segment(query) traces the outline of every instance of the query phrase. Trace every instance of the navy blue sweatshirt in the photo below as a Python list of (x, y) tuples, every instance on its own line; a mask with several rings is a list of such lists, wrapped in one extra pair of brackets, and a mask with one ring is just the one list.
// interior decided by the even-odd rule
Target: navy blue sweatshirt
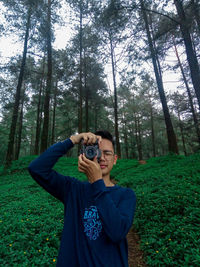
[(54, 144), (43, 153), (29, 165), (29, 171), (33, 178), (48, 192), (64, 203), (64, 225), (57, 263), (57, 267), (128, 267), (128, 249), (126, 237), (129, 230), (132, 225), (136, 203), (135, 193), (129, 188), (123, 188), (117, 185), (110, 187), (105, 186), (103, 179), (97, 181), (93, 183), (86, 182), (82, 182), (72, 177), (61, 175), (52, 169), (58, 159), (66, 153), (73, 145), (70, 139)]

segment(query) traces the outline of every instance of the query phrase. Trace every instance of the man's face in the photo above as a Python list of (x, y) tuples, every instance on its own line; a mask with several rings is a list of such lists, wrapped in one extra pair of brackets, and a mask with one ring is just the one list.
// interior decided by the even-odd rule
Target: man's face
[(102, 152), (101, 158), (99, 163), (101, 168), (103, 177), (110, 174), (110, 172), (112, 169), (114, 164), (116, 164), (117, 159), (117, 155), (114, 154), (114, 150), (112, 142), (106, 139), (102, 139), (101, 143), (100, 143), (99, 147)]

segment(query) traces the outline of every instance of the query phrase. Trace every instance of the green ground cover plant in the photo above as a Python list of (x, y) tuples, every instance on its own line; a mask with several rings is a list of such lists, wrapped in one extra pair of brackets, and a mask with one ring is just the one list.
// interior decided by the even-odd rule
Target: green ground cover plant
[(146, 261), (149, 266), (200, 266), (200, 199), (200, 154), (196, 154), (189, 157), (178, 156), (172, 155), (164, 157), (154, 158), (148, 160), (146, 165), (141, 165), (135, 168), (123, 169), (123, 161), (120, 167), (121, 172), (115, 175), (115, 179), (118, 180), (118, 184), (129, 186), (135, 190), (137, 197), (137, 210), (134, 224), (141, 238), (141, 248), (143, 249)]
[[(140, 165), (137, 160), (119, 160), (112, 172), (112, 176), (119, 185), (133, 188), (137, 196), (137, 208), (134, 222), (134, 226), (137, 230), (141, 238), (141, 247), (144, 252), (145, 261), (150, 266), (200, 266), (200, 179), (200, 154), (195, 154), (187, 157), (171, 155), (149, 159), (145, 165)], [(21, 158), (19, 161), (14, 161), (7, 173), (0, 176), (0, 189), (1, 195), (0, 204), (1, 208), (0, 227), (0, 232), (1, 236), (0, 243), (0, 266), (55, 266), (60, 240), (63, 223), (63, 204), (58, 201), (43, 190), (30, 176), (27, 170), (27, 166), (34, 156)], [(85, 179), (84, 175), (78, 172), (77, 163), (77, 159), (62, 157), (54, 168), (62, 174), (74, 176), (81, 180)]]

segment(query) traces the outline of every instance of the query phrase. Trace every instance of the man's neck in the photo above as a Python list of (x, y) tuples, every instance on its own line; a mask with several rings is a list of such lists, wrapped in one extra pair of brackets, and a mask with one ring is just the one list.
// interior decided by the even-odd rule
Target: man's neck
[(107, 187), (113, 186), (115, 185), (111, 182), (110, 177), (109, 175), (105, 176), (104, 175), (103, 179), (106, 186)]

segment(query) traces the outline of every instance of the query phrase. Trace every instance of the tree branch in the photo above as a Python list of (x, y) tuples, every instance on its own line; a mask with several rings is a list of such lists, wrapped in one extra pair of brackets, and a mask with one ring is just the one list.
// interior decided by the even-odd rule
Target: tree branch
[[(161, 13), (155, 10), (147, 9), (149, 8), (144, 8), (143, 10), (157, 14), (161, 15), (162, 16), (166, 17), (172, 21), (179, 25), (180, 23), (180, 22), (166, 14)], [(138, 8), (141, 9), (142, 11), (142, 8)]]
[[(180, 24), (180, 22), (166, 14), (161, 13), (155, 10), (152, 10), (147, 8), (143, 8), (143, 11), (144, 10), (148, 12), (151, 12), (165, 17), (169, 19), (177, 24)], [(142, 9), (141, 7), (134, 6), (133, 8), (127, 7), (125, 6), (119, 9), (121, 9), (131, 10), (132, 11), (134, 9), (142, 10)]]

